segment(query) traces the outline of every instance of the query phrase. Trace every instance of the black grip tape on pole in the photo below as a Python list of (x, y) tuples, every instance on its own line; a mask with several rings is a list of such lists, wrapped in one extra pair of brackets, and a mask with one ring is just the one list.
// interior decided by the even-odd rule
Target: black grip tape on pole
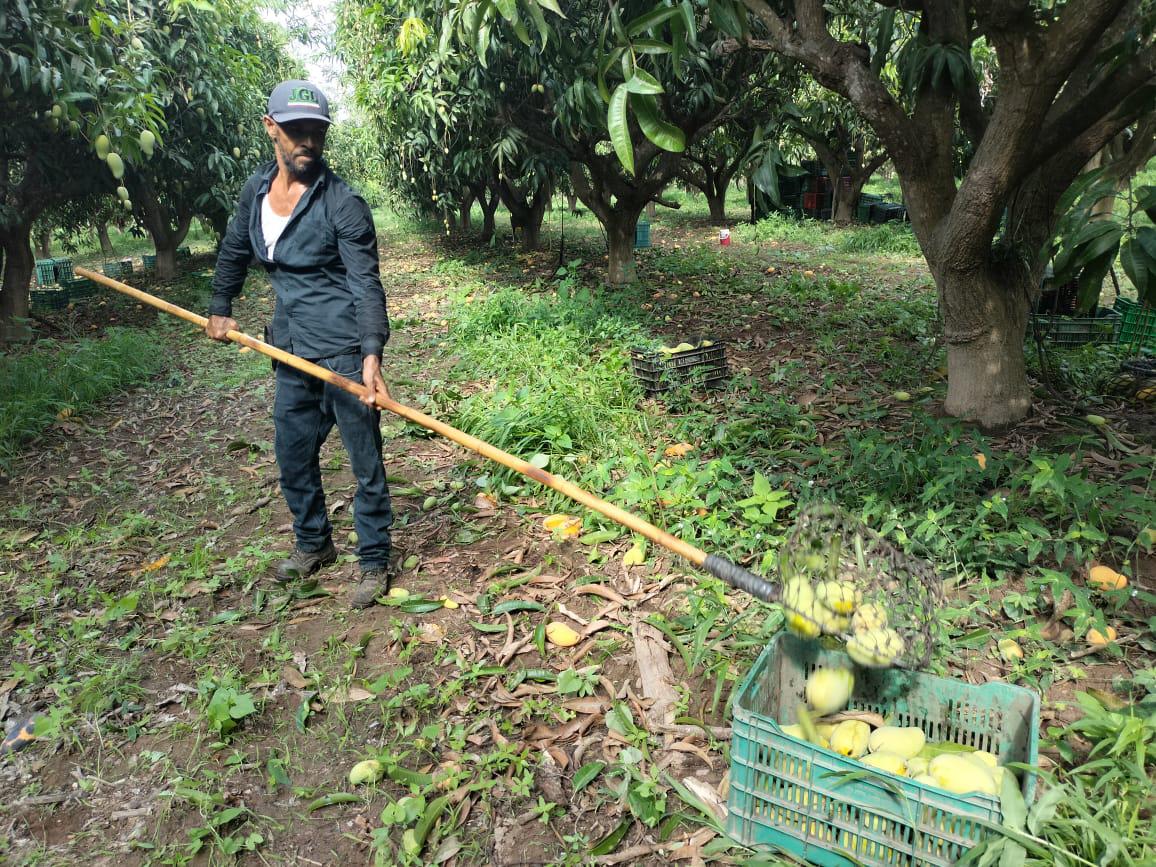
[(709, 572), (729, 585), (764, 601), (774, 602), (779, 600), (779, 587), (767, 581), (758, 575), (717, 555), (708, 554), (703, 565)]

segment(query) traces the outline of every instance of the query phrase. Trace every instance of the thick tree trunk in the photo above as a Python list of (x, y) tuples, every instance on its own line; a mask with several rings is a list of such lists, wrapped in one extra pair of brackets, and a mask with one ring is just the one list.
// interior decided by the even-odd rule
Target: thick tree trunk
[(636, 227), (642, 209), (641, 205), (630, 206), (621, 201), (609, 213), (604, 225), (608, 242), (608, 282), (615, 286), (631, 284), (637, 281), (637, 274), (634, 251)]
[(474, 200), (474, 196), (470, 194), (462, 201), (459, 211), (459, 224), (460, 230), (464, 233), (470, 232), (472, 228), (471, 214)]
[(647, 216), (651, 219), (655, 219), (657, 212), (657, 205), (653, 200), (648, 202), (645, 209)]
[(157, 278), (162, 280), (175, 278), (177, 272), (176, 261), (176, 253), (177, 243), (162, 243), (158, 241), (154, 241), (156, 260), (155, 274)]
[(540, 233), (545, 210), (544, 207), (532, 210), (527, 221), (521, 225), (521, 247), (524, 252), (529, 252), (537, 250), (540, 244)]
[(541, 228), (546, 206), (552, 195), (552, 184), (548, 181), (543, 181), (533, 190), (532, 195), (515, 188), (505, 181), (500, 181), (498, 189), (502, 202), (511, 214), (511, 228), (516, 232), (521, 231), (521, 249), (528, 252), (538, 249)]
[(37, 230), (36, 245), (36, 256), (40, 259), (47, 259), (52, 257), (52, 230), (49, 226)]
[(483, 198), (481, 201), (483, 216), (483, 221), (480, 239), (483, 243), (489, 243), (493, 237), (495, 232), (495, 215), (498, 203), (498, 197), (494, 194), (488, 203)]
[(840, 225), (852, 223), (855, 213), (855, 206), (858, 200), (862, 185), (856, 188), (853, 182), (849, 187), (845, 187), (837, 177), (834, 184), (832, 216), (833, 222)]
[(102, 255), (107, 256), (114, 256), (115, 252), (109, 236), (107, 223), (102, 220), (96, 223), (96, 232), (99, 242)]
[[(1031, 394), (1024, 363), (1024, 342), (1027, 319), (1030, 276), (1024, 274), (1023, 285), (1009, 285), (989, 268), (949, 273), (940, 279), (945, 319), (948, 365), (948, 389), (944, 410), (951, 415), (993, 430), (1006, 427), (1023, 419), (1030, 410)], [(955, 309), (967, 312), (963, 316), (952, 315)]]
[[(176, 275), (176, 251), (187, 235), (193, 215), (177, 207), (175, 215), (160, 201), (151, 182), (135, 174), (130, 174), (126, 182), (129, 187), (136, 212), (153, 240), (156, 257), (156, 277), (161, 280), (173, 279)], [(171, 220), (175, 216), (175, 226)]]
[(708, 190), (706, 195), (710, 216), (710, 221), (712, 225), (726, 225), (726, 189), (724, 188), (721, 192), (716, 189)]
[(29, 292), (34, 266), (30, 224), (18, 224), (0, 230), (0, 245), (3, 249), (3, 267), (0, 285), (0, 343), (4, 343), (28, 340), (33, 336), (27, 321), (29, 317)]

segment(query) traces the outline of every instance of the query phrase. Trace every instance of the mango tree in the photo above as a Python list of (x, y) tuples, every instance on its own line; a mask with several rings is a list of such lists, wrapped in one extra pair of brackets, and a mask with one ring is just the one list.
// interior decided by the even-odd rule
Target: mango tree
[(840, 225), (851, 222), (864, 185), (887, 161), (888, 155), (868, 125), (864, 123), (849, 103), (812, 82), (800, 95), (798, 110), (790, 125), (790, 131), (804, 142), (823, 165), (832, 184), (832, 220)]
[[(0, 128), (0, 264), (4, 270), (0, 291), (0, 341), (28, 338), (27, 318), (33, 257), (30, 235), (35, 219), (50, 208), (104, 186), (111, 192), (114, 185), (96, 158), (113, 156), (124, 164), (118, 151), (137, 148), (138, 136), (160, 132), (159, 84), (150, 71), (139, 67), (131, 17), (119, 0), (85, 0), (67, 5), (47, 0), (27, 0), (0, 8), (0, 113), (5, 118)], [(101, 154), (93, 155), (93, 145), (99, 145)]]
[(504, 107), (503, 120), (518, 127), (538, 149), (559, 153), (569, 164), (569, 180), (576, 194), (600, 221), (606, 233), (608, 248), (608, 281), (613, 285), (635, 281), (634, 232), (642, 209), (660, 195), (679, 172), (687, 144), (712, 132), (755, 70), (756, 60), (750, 57), (718, 57), (709, 47), (721, 35), (687, 4), (654, 8), (646, 2), (584, 2), (567, 4), (565, 18), (551, 17), (548, 37), (538, 4), (523, 4), (539, 38), (531, 39), (517, 7), (468, 6), (458, 24), (463, 31), (490, 32), (490, 42), (477, 44), (481, 61), (498, 56), (491, 46), (498, 33), (499, 50), (508, 50), (516, 62), (512, 75), (520, 87), (537, 85), (537, 98)]
[[(1026, 325), (1060, 213), (1061, 199), (1088, 161), (1123, 130), (1151, 112), (1156, 73), (1156, 6), (1141, 0), (1073, 0), (1060, 4), (973, 4), (960, 0), (922, 0), (901, 4), (858, 3), (838, 13), (819, 0), (800, 0), (785, 8), (760, 0), (711, 0), (712, 15), (728, 32), (735, 50), (777, 53), (802, 63), (820, 84), (845, 97), (871, 126), (896, 167), (913, 228), (936, 284), (944, 322), (948, 361), (947, 413), (989, 426), (1010, 425), (1027, 416), (1032, 401), (1022, 353)], [(837, 36), (843, 16), (879, 18), (874, 44)], [(974, 73), (972, 51), (991, 51), (993, 75), (990, 88)], [(899, 85), (892, 86), (881, 61), (898, 44)], [(957, 178), (957, 128), (972, 154)], [(1156, 257), (1144, 263), (1156, 272)], [(998, 233), (1006, 211), (1006, 232)]]
[(244, 180), (268, 145), (260, 121), (268, 92), (288, 71), (280, 41), (251, 6), (241, 3), (218, 3), (210, 13), (154, 15), (151, 26), (137, 37), (168, 84), (163, 104), (167, 146), (132, 162), (123, 183), (136, 216), (152, 238), (156, 254), (156, 274), (163, 279), (174, 277), (176, 249), (182, 244), (195, 216), (211, 218), (229, 210)]
[(688, 147), (678, 176), (684, 183), (701, 191), (706, 198), (712, 223), (720, 226), (726, 223), (725, 203), (727, 192), (735, 176), (741, 173), (750, 175), (753, 184), (778, 203), (777, 176), (785, 161), (779, 147), (780, 131), (796, 116), (792, 98), (799, 85), (797, 77), (781, 64), (766, 64), (758, 82), (750, 82), (730, 108), (725, 119), (709, 134), (701, 137)]

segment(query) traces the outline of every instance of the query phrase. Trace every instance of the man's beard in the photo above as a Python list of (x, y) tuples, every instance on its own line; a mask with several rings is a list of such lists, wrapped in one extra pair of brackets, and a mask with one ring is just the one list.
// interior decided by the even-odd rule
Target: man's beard
[(285, 158), (282, 162), (286, 167), (291, 178), (296, 181), (310, 183), (321, 173), (325, 164), (323, 158), (319, 155), (315, 156), (309, 163), (303, 166), (297, 164), (293, 158), (285, 153), (284, 148), (278, 143), (278, 149)]

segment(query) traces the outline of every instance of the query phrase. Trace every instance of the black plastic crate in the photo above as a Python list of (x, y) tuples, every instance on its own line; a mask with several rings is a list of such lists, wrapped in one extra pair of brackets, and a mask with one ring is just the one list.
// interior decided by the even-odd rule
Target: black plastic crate
[(902, 221), (906, 218), (906, 208), (902, 205), (897, 203), (881, 202), (872, 205), (870, 211), (870, 218), (872, 223), (882, 223), (895, 220)]
[(636, 349), (631, 350), (631, 362), (634, 375), (639, 380), (648, 396), (665, 391), (680, 384), (688, 383), (699, 384), (706, 389), (719, 388), (730, 376), (725, 344), (720, 342), (713, 342), (708, 345), (699, 344), (691, 349), (667, 354), (652, 350)]

